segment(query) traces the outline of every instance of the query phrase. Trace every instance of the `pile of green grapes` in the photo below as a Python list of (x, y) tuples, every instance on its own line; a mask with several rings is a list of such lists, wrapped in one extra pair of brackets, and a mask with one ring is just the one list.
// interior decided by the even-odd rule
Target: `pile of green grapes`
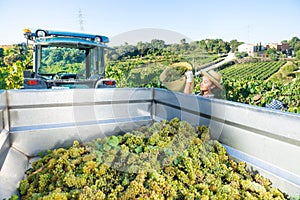
[(167, 68), (167, 69), (164, 82), (170, 82), (175, 81), (183, 77), (185, 73), (187, 70), (186, 66), (179, 66), (181, 65), (177, 66)]
[(39, 199), (44, 200), (61, 199), (85, 199), (89, 200), (98, 199), (200, 199), (287, 199), (287, 196), (272, 186), (270, 181), (259, 174), (251, 174), (247, 171), (245, 162), (236, 162), (229, 158), (225, 148), (217, 141), (210, 138), (209, 129), (205, 126), (192, 127), (189, 123), (175, 119), (156, 122), (151, 126), (145, 126), (122, 135), (100, 138), (87, 143), (81, 144), (77, 141), (69, 148), (62, 148), (51, 150), (38, 160), (32, 163), (32, 167), (27, 172), (27, 177), (20, 182), (19, 189), (22, 199)]

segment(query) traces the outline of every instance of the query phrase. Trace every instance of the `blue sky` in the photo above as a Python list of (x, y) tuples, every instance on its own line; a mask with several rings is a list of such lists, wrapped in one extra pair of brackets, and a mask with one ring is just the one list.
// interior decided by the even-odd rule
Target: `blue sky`
[[(294, 0), (186, 0), (94, 0), (46, 0), (42, 1), (36, 0), (0, 0), (0, 44), (11, 44), (25, 42), (21, 31), (25, 28), (35, 29), (38, 28), (57, 30), (80, 31), (79, 12), (81, 9), (84, 32), (106, 35), (112, 39), (125, 33), (130, 31), (143, 29), (155, 31), (158, 35), (159, 29), (171, 31), (182, 35), (191, 40), (214, 39), (218, 38), (228, 41), (235, 39), (239, 41), (251, 43), (260, 43), (279, 42), (285, 39), (289, 40), (294, 36), (300, 37), (300, 0)], [(143, 40), (143, 35), (132, 32), (131, 37), (137, 40)]]

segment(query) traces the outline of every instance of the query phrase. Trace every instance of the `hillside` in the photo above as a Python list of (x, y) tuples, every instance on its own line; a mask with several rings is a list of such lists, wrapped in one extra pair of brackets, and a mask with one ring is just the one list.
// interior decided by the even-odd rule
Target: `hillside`
[[(116, 80), (118, 87), (152, 87), (165, 88), (160, 79), (160, 75), (165, 68), (176, 62), (189, 62), (192, 66), (195, 74), (199, 68), (215, 65), (222, 75), (223, 83), (225, 90), (227, 100), (249, 104), (253, 104), (253, 97), (257, 94), (261, 94), (265, 97), (258, 106), (263, 106), (275, 98), (289, 105), (288, 111), (296, 113), (300, 113), (300, 104), (299, 71), (299, 62), (292, 60), (288, 62), (285, 60), (273, 61), (262, 61), (248, 57), (228, 62), (219, 67), (217, 62), (223, 62), (226, 58), (224, 53), (220, 54), (216, 53), (219, 49), (204, 49), (208, 46), (201, 46), (206, 42), (192, 43), (185, 43), (170, 45), (165, 45), (163, 41), (153, 40), (152, 43), (140, 43), (138, 46), (126, 45), (107, 51), (105, 55), (106, 65), (105, 76)], [(23, 71), (28, 64), (32, 62), (32, 48), (25, 49), (21, 46), (14, 46), (11, 48), (5, 49), (0, 57), (0, 85), (1, 89), (17, 89), (21, 87), (23, 83)], [(49, 68), (54, 68), (58, 71), (63, 71), (74, 70), (74, 66), (65, 65), (57, 66), (49, 66)], [(201, 76), (195, 76), (194, 81), (194, 93), (199, 92), (200, 88)], [(57, 58), (49, 55), (49, 57), (44, 58), (44, 63), (49, 63)], [(66, 58), (65, 63), (73, 57), (64, 56), (64, 52), (57, 52), (57, 54)], [(215, 44), (221, 41), (216, 40), (210, 44)]]

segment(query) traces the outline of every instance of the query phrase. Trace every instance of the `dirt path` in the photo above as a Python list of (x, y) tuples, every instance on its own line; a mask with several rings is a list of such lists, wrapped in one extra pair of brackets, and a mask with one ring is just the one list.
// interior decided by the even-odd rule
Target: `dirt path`
[(227, 57), (225, 57), (225, 59), (220, 62), (217, 63), (205, 68), (203, 68), (197, 72), (196, 71), (195, 75), (199, 75), (201, 74), (201, 70), (203, 70), (207, 71), (212, 69), (212, 70), (217, 68), (227, 62), (231, 61), (235, 59), (234, 53), (230, 53), (232, 52), (228, 53)]
[(277, 72), (271, 75), (267, 80), (267, 81), (271, 80), (276, 77), (281, 79), (291, 81), (292, 79), (292, 78), (287, 76), (286, 72), (284, 72), (284, 69), (285, 67), (293, 64), (291, 61), (286, 61), (288, 62), (281, 67), (280, 68)]

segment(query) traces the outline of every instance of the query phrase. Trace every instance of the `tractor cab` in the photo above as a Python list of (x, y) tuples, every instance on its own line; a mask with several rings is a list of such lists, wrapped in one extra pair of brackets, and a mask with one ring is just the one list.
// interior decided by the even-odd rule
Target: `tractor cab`
[(47, 89), (78, 88), (107, 88), (116, 87), (116, 83), (114, 79), (109, 79), (105, 78), (104, 49), (108, 48), (106, 44), (109, 40), (108, 37), (104, 36), (80, 33), (44, 30), (40, 29), (33, 32), (28, 29), (24, 29), (24, 35), (27, 41), (32, 41), (34, 50), (33, 57), (33, 66), (32, 70), (24, 70), (24, 89)]

